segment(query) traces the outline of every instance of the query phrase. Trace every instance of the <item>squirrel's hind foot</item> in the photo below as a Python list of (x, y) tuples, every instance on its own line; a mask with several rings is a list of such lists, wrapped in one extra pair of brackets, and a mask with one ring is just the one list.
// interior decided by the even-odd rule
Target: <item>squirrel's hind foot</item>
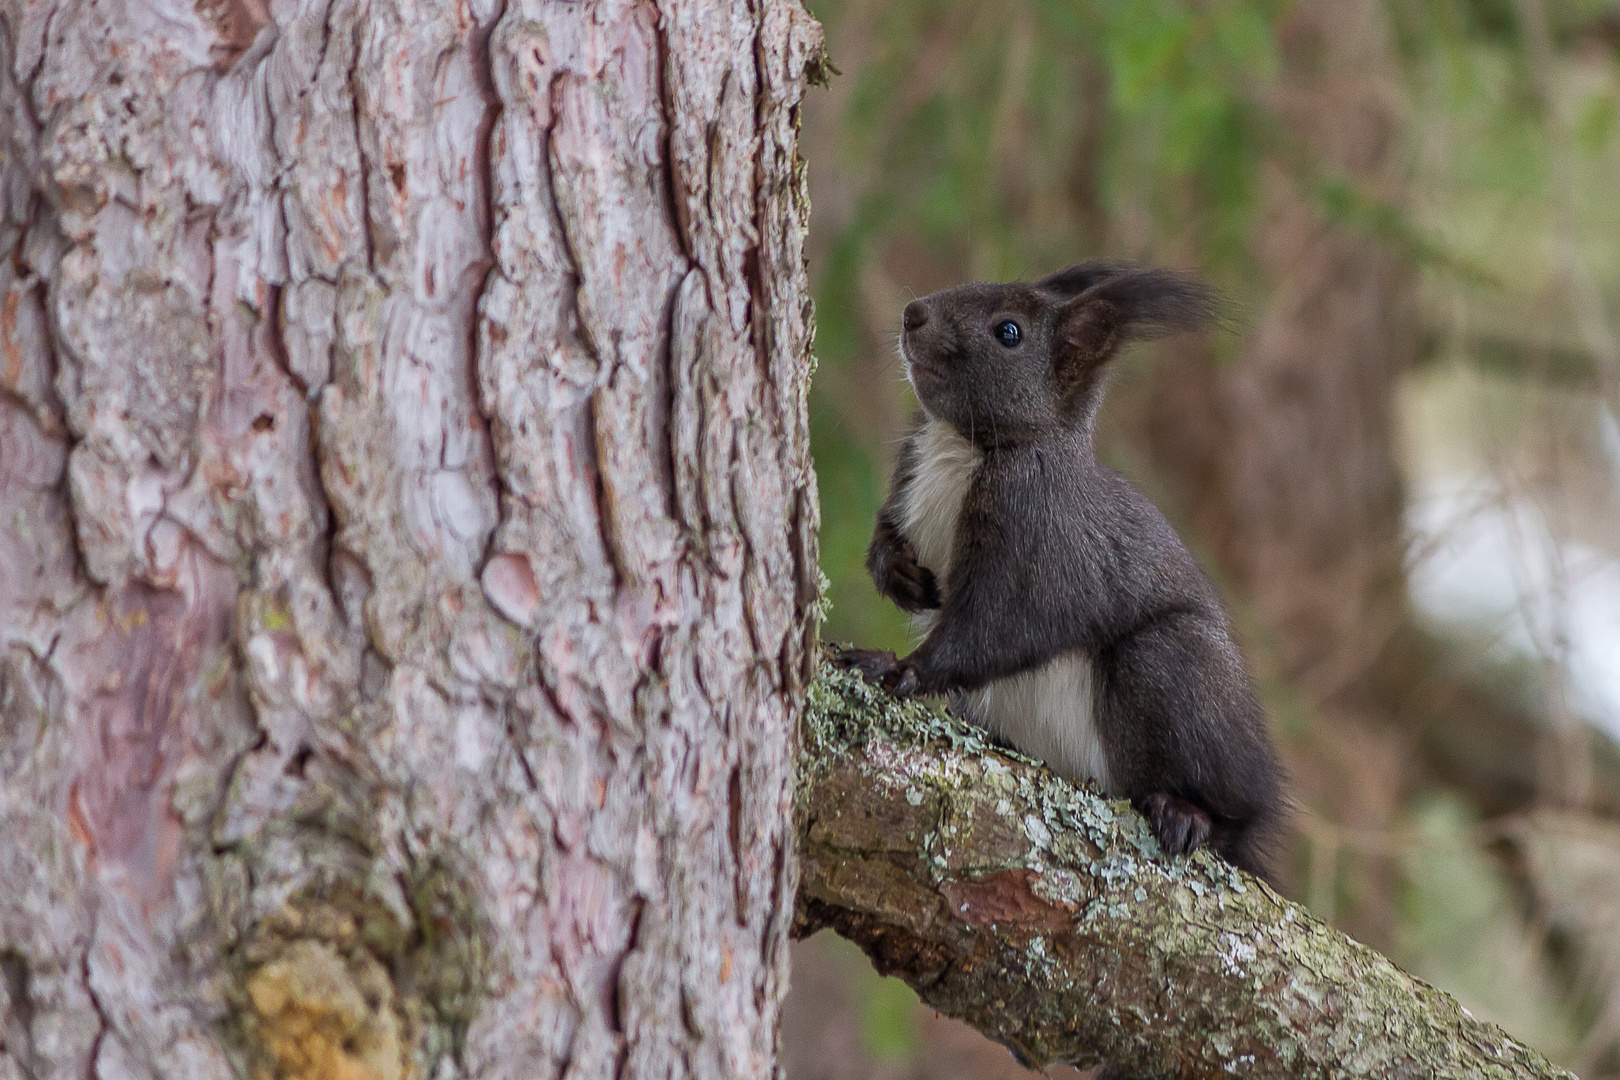
[(1208, 843), (1212, 832), (1212, 821), (1208, 813), (1192, 803), (1164, 792), (1155, 792), (1140, 800), (1137, 807), (1152, 827), (1157, 838), (1167, 854), (1172, 856), (1189, 854)]

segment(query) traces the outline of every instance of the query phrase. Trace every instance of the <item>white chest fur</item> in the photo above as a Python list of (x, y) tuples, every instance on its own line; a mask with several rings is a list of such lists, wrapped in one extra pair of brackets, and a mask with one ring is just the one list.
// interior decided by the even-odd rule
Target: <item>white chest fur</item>
[[(1058, 656), (1036, 668), (1018, 673), (956, 697), (954, 704), (975, 721), (1071, 780), (1094, 779), (1108, 790), (1109, 778), (1105, 756), (1094, 722), (1094, 680), (1090, 659), (1077, 651)], [(917, 551), (920, 564), (933, 571), (943, 590), (946, 586), (962, 501), (983, 459), (983, 453), (942, 420), (930, 420), (916, 437), (916, 469), (902, 509), (902, 529)], [(934, 612), (919, 615), (917, 625), (925, 632), (932, 627)]]
[(915, 448), (917, 466), (903, 509), (903, 531), (916, 549), (920, 563), (932, 571), (942, 587), (952, 558), (959, 514), (964, 497), (983, 460), (983, 452), (961, 436), (946, 421), (930, 420), (918, 434)]

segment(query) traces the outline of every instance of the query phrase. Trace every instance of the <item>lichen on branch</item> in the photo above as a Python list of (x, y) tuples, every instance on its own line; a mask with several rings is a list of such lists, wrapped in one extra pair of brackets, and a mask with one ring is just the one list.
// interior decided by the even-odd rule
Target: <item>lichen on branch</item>
[(826, 667), (811, 688), (803, 732), (796, 806), (801, 875), (794, 932), (802, 936), (828, 926), (861, 946), (881, 971), (903, 977), (931, 1007), (962, 1019), (1008, 1047), (1026, 1065), (1110, 1063), (1140, 1077), (1567, 1077), (1571, 1076), (1457, 1003), (1208, 853), (1166, 860), (1145, 822), (1126, 803), (1068, 783), (931, 704), (894, 699), (854, 674)]

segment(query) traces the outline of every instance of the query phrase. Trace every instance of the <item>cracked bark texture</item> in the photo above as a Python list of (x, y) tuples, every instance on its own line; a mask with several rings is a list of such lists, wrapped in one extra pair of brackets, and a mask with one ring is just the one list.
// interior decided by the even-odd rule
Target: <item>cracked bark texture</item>
[(963, 1020), (1010, 1048), (1025, 1066), (1113, 1064), (1144, 1080), (1238, 1076), (1249, 1078), (1571, 1078), (1492, 1024), (1477, 1021), (1451, 999), (1207, 853), (1166, 861), (1146, 824), (1128, 805), (1067, 784), (1034, 761), (990, 745), (983, 732), (919, 703), (897, 701), (848, 672), (828, 669), (811, 688), (797, 791), (801, 883), (795, 929), (800, 936), (828, 926), (859, 944), (882, 972), (903, 977), (931, 1007)]
[(797, 0), (546, 3), (535, 0), (2, 0), (0, 24), (0, 965), (0, 1078), (770, 1076), (792, 898), (789, 767), (813, 634), (815, 504), (805, 414), (810, 318), (801, 249), (808, 204), (795, 152), (798, 99), (821, 36)]

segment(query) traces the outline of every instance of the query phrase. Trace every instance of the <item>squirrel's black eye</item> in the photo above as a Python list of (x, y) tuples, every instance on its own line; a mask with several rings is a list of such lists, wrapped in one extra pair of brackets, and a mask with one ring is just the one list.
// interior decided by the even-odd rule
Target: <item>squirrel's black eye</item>
[(1005, 320), (996, 325), (993, 331), (994, 335), (1004, 347), (1013, 348), (1021, 342), (1021, 329), (1015, 321)]

